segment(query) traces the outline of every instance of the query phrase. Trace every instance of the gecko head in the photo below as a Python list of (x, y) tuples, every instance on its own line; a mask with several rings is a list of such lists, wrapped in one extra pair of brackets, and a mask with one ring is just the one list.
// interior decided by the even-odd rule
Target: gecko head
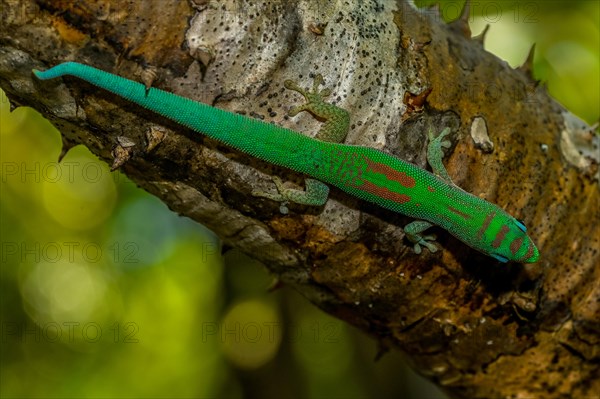
[(493, 257), (502, 262), (514, 261), (522, 263), (531, 263), (539, 261), (539, 251), (533, 242), (527, 234), (527, 230), (525, 224), (509, 215), (499, 227), (495, 236), (491, 244), (492, 250), (489, 254)]

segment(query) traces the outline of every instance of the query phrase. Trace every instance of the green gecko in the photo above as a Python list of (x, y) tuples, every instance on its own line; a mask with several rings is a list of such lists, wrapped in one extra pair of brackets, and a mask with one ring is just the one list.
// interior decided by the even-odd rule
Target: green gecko
[(415, 253), (421, 253), (421, 245), (435, 253), (434, 236), (420, 234), (433, 225), (440, 226), (471, 247), (502, 262), (514, 261), (526, 263), (539, 261), (539, 251), (526, 233), (525, 225), (497, 206), (465, 191), (453, 184), (442, 162), (444, 148), (449, 148), (450, 142), (444, 139), (451, 131), (447, 127), (435, 138), (430, 130), (427, 157), (434, 174), (379, 150), (373, 148), (343, 144), (349, 127), (349, 115), (346, 111), (322, 99), (330, 93), (328, 89), (318, 92), (318, 86), (323, 82), (320, 75), (316, 77), (312, 91), (302, 89), (290, 81), (285, 81), (285, 87), (298, 92), (306, 98), (307, 102), (291, 111), (292, 116), (305, 110), (325, 122), (314, 139), (298, 132), (209, 106), (156, 88), (147, 89), (144, 85), (89, 66), (73, 62), (65, 62), (43, 72), (34, 70), (35, 77), (44, 80), (69, 75), (77, 77), (232, 147), (270, 163), (282, 166), (307, 175), (305, 191), (286, 188), (279, 178), (273, 178), (279, 193), (271, 194), (256, 192), (252, 194), (282, 202), (290, 201), (307, 205), (322, 206), (327, 200), (330, 184), (354, 196), (391, 210), (418, 219), (404, 227), (405, 236), (414, 244)]

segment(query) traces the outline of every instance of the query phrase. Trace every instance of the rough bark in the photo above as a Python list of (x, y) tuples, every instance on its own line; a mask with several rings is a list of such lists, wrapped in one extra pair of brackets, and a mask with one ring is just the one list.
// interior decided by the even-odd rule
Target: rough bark
[[(160, 198), (173, 210), (209, 227), (226, 242), (259, 259), (286, 284), (290, 284), (321, 308), (379, 339), (383, 347), (400, 349), (409, 356), (415, 368), (456, 397), (480, 398), (503, 397), (527, 398), (594, 397), (600, 390), (600, 295), (599, 204), (597, 139), (586, 125), (556, 103), (532, 77), (529, 62), (516, 70), (482, 48), (483, 38), (473, 38), (464, 19), (445, 25), (434, 10), (417, 10), (401, 2), (333, 2), (308, 0), (257, 2), (203, 0), (146, 2), (1, 0), (0, 83), (14, 106), (31, 105), (53, 121), (63, 134), (66, 148), (81, 143), (110, 164), (117, 153), (122, 170), (141, 187)], [(352, 124), (347, 143), (378, 147), (425, 168), (426, 129), (458, 128), (444, 162), (456, 184), (499, 205), (526, 222), (543, 258), (535, 265), (500, 264), (461, 243), (442, 230), (436, 230), (442, 251), (415, 256), (401, 229), (410, 219), (359, 201), (335, 190), (324, 209), (291, 206), (290, 215), (280, 215), (278, 203), (250, 196), (255, 187), (273, 191), (271, 174), (301, 183), (302, 177), (231, 150), (75, 79), (35, 82), (30, 69), (43, 69), (67, 60), (76, 60), (225, 109), (276, 123), (312, 135), (320, 125), (307, 114), (290, 119), (285, 113), (301, 100), (282, 86), (285, 79), (298, 79), (304, 87), (311, 84), (310, 74), (322, 73), (333, 92), (331, 100), (351, 112)], [(159, 144), (149, 151), (148, 141), (158, 139)]]

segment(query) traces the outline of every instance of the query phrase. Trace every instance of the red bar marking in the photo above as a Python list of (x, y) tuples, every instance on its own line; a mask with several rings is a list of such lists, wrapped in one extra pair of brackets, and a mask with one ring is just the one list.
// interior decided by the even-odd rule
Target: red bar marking
[(496, 214), (497, 213), (493, 212), (489, 214), (488, 214), (485, 219), (481, 228), (478, 230), (477, 235), (478, 239), (481, 240), (483, 239), (483, 236), (486, 230), (487, 230)]
[(433, 192), (437, 191), (434, 189), (436, 188), (431, 187), (433, 186), (429, 186), (427, 187), (428, 191)]
[(497, 248), (500, 246), (506, 235), (510, 230), (508, 226), (504, 225), (503, 224), (491, 245), (492, 245), (493, 248)]
[(534, 252), (534, 245), (530, 240), (528, 250), (524, 258), (525, 260), (529, 259), (533, 256)]
[(375, 162), (365, 157), (365, 160), (368, 165), (367, 171), (384, 174), (389, 180), (395, 181), (399, 183), (403, 186), (408, 188), (412, 188), (417, 184), (414, 178), (407, 175), (406, 173), (398, 171), (385, 164)]
[(520, 237), (512, 241), (509, 247), (512, 254), (515, 255), (516, 255), (522, 244), (524, 239), (524, 237)]
[(356, 187), (358, 188), (375, 195), (395, 202), (401, 204), (408, 202), (412, 198), (407, 195), (396, 193), (391, 191), (387, 188), (378, 186), (372, 183), (365, 180), (362, 185)]
[(471, 215), (470, 215), (459, 210), (450, 206), (446, 207), (452, 212), (462, 217), (467, 220), (471, 218)]

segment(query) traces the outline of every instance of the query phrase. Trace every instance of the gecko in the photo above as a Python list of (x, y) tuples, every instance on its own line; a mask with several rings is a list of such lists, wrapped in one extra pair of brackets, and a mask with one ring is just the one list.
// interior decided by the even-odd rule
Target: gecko
[(428, 135), (427, 159), (433, 173), (378, 149), (343, 143), (349, 130), (350, 118), (348, 111), (324, 100), (332, 92), (328, 89), (318, 90), (323, 81), (321, 74), (315, 77), (312, 89), (303, 89), (289, 79), (283, 83), (286, 88), (301, 94), (307, 102), (290, 110), (290, 117), (306, 111), (324, 123), (314, 138), (289, 129), (214, 107), (152, 87), (76, 62), (65, 62), (44, 71), (32, 70), (37, 79), (45, 80), (70, 75), (115, 94), (191, 129), (259, 159), (307, 175), (304, 190), (289, 188), (277, 177), (272, 178), (278, 193), (255, 191), (251, 195), (285, 203), (290, 202), (319, 207), (327, 202), (330, 184), (353, 196), (415, 219), (403, 229), (415, 252), (420, 255), (424, 246), (431, 252), (436, 252), (435, 236), (423, 234), (425, 230), (436, 225), (446, 230), (465, 244), (503, 263), (510, 261), (529, 263), (538, 261), (540, 255), (524, 224), (496, 205), (465, 191), (453, 183), (443, 164), (444, 148), (450, 148), (449, 134), (451, 130), (446, 126), (437, 137), (430, 128)]

